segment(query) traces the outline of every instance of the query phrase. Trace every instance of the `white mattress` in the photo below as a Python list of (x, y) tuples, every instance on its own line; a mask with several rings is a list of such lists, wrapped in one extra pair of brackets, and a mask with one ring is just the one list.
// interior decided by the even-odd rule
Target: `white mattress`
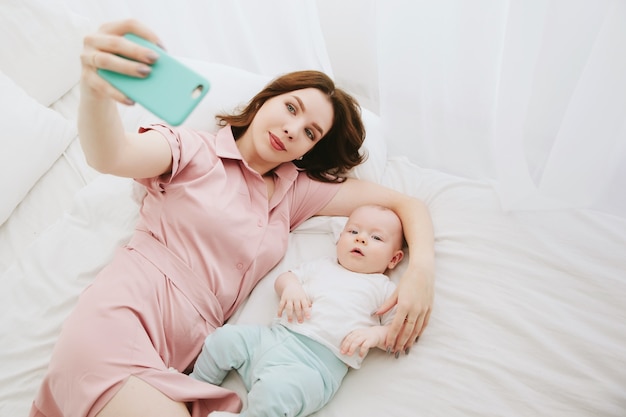
[[(429, 327), (409, 355), (396, 358), (374, 350), (361, 370), (350, 372), (335, 399), (316, 415), (407, 416), (419, 415), (482, 416), (492, 415), (623, 416), (625, 403), (626, 312), (622, 302), (626, 293), (626, 222), (605, 215), (589, 212), (535, 212), (508, 214), (501, 210), (491, 186), (419, 168), (403, 159), (390, 158), (382, 182), (426, 200), (432, 212), (436, 239), (436, 300)], [(2, 366), (0, 372), (2, 415), (24, 415), (44, 370), (59, 327), (81, 291), (110, 257), (114, 249), (128, 239), (137, 215), (138, 188), (132, 181), (101, 175), (78, 192), (69, 211), (39, 235), (2, 276), (0, 327), (2, 331)], [(344, 219), (313, 218), (292, 234), (288, 252), (283, 261), (261, 282), (230, 322), (269, 322), (274, 315), (277, 301), (271, 284), (278, 273), (297, 263), (315, 256), (332, 253), (333, 240)], [(227, 385), (244, 394), (237, 377), (231, 377)]]

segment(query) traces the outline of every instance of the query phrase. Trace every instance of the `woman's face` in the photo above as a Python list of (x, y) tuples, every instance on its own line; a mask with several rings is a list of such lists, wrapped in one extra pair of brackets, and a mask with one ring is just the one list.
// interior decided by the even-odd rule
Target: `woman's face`
[(258, 158), (267, 163), (276, 166), (281, 163), (297, 159), (313, 148), (318, 141), (331, 129), (333, 121), (333, 109), (329, 98), (319, 90), (312, 88), (297, 90), (274, 97), (266, 101), (258, 111), (248, 130), (252, 135), (253, 145)]

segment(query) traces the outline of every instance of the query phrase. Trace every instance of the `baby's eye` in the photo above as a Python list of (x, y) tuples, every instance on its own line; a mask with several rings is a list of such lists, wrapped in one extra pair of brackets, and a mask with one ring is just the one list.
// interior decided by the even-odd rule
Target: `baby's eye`
[(295, 115), (296, 110), (295, 106), (291, 105), (293, 104), (287, 103), (286, 105), (287, 109), (290, 113), (294, 113)]
[(309, 139), (314, 140), (315, 138), (314, 134), (312, 130), (307, 128), (305, 131), (306, 134)]
[(354, 230), (355, 229), (352, 229), (348, 230), (348, 233), (353, 234), (358, 234), (358, 231)]
[(373, 235), (372, 238), (372, 239), (380, 241), (382, 241), (382, 238), (381, 237), (377, 235)]

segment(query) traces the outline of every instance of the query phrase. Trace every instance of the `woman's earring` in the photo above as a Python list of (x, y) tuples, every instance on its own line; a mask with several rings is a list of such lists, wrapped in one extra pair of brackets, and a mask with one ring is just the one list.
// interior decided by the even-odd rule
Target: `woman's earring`
[(303, 156), (299, 156), (301, 157), (297, 158), (297, 160), (302, 160), (303, 158)]

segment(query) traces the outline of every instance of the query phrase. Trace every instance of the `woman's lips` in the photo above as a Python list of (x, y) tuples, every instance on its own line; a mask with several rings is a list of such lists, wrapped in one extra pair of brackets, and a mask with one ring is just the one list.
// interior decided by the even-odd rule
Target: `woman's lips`
[(276, 136), (270, 132), (269, 133), (269, 137), (271, 146), (275, 149), (279, 151), (285, 151), (286, 149), (281, 140)]

